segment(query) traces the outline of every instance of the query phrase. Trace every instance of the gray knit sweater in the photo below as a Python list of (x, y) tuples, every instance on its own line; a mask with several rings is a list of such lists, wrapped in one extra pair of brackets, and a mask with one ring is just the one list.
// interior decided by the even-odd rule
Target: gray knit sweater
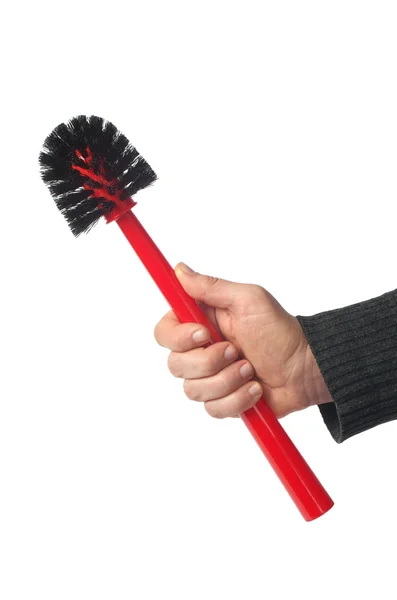
[(327, 403), (319, 406), (324, 421), (335, 440), (339, 443), (359, 433), (386, 422), (397, 419), (397, 289), (381, 296), (346, 307), (320, 313), (313, 316), (297, 316), (334, 402)]

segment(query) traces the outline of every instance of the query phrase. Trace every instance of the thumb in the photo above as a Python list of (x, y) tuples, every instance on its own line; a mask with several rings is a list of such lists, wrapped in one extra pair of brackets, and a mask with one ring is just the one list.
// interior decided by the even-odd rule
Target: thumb
[(176, 276), (187, 293), (196, 300), (203, 302), (210, 306), (220, 308), (230, 308), (241, 284), (236, 283), (210, 276), (197, 273), (183, 263), (178, 263), (175, 269)]

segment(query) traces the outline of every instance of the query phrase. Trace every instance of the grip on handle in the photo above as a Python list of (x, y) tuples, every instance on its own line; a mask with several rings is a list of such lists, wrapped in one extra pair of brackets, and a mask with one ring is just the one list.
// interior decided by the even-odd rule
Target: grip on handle
[[(242, 419), (286, 489), (292, 499), (306, 521), (314, 520), (328, 511), (334, 505), (332, 500), (291, 440), (265, 401), (262, 397), (254, 406), (240, 415)], [(170, 265), (133, 213), (129, 210), (116, 219), (119, 226), (173, 310), (181, 322), (195, 322), (203, 325), (209, 329), (212, 343), (224, 340), (222, 336), (199, 307), (196, 301), (189, 296), (182, 287)]]

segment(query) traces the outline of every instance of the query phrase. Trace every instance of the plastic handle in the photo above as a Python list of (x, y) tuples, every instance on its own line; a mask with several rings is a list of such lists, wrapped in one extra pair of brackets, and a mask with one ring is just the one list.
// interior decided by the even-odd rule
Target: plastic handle
[[(254, 406), (240, 415), (242, 419), (288, 492), (290, 496), (306, 521), (314, 520), (328, 511), (334, 505), (332, 500), (278, 421), (274, 414), (262, 397)], [(120, 228), (166, 299), (179, 320), (183, 322), (194, 322), (204, 325), (210, 331), (212, 343), (222, 341), (222, 336), (199, 307), (195, 300), (190, 297), (181, 286), (172, 268), (134, 214), (129, 210), (116, 219)]]

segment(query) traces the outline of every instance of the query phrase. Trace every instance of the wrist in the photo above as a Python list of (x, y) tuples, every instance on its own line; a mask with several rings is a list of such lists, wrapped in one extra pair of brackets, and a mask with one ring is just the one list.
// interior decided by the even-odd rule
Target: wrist
[(310, 406), (333, 402), (332, 397), (329, 392), (326, 384), (301, 325), (297, 319), (293, 316), (292, 325), (293, 335), (297, 343), (295, 351), (291, 356), (287, 364), (287, 371), (288, 375), (284, 386), (280, 389), (274, 388), (270, 398), (277, 415), (281, 417), (293, 412), (307, 408)]
[(320, 370), (309, 344), (305, 338), (304, 362), (303, 379), (303, 384), (307, 400), (308, 406), (322, 404), (334, 401), (330, 394), (325, 382), (324, 378)]

